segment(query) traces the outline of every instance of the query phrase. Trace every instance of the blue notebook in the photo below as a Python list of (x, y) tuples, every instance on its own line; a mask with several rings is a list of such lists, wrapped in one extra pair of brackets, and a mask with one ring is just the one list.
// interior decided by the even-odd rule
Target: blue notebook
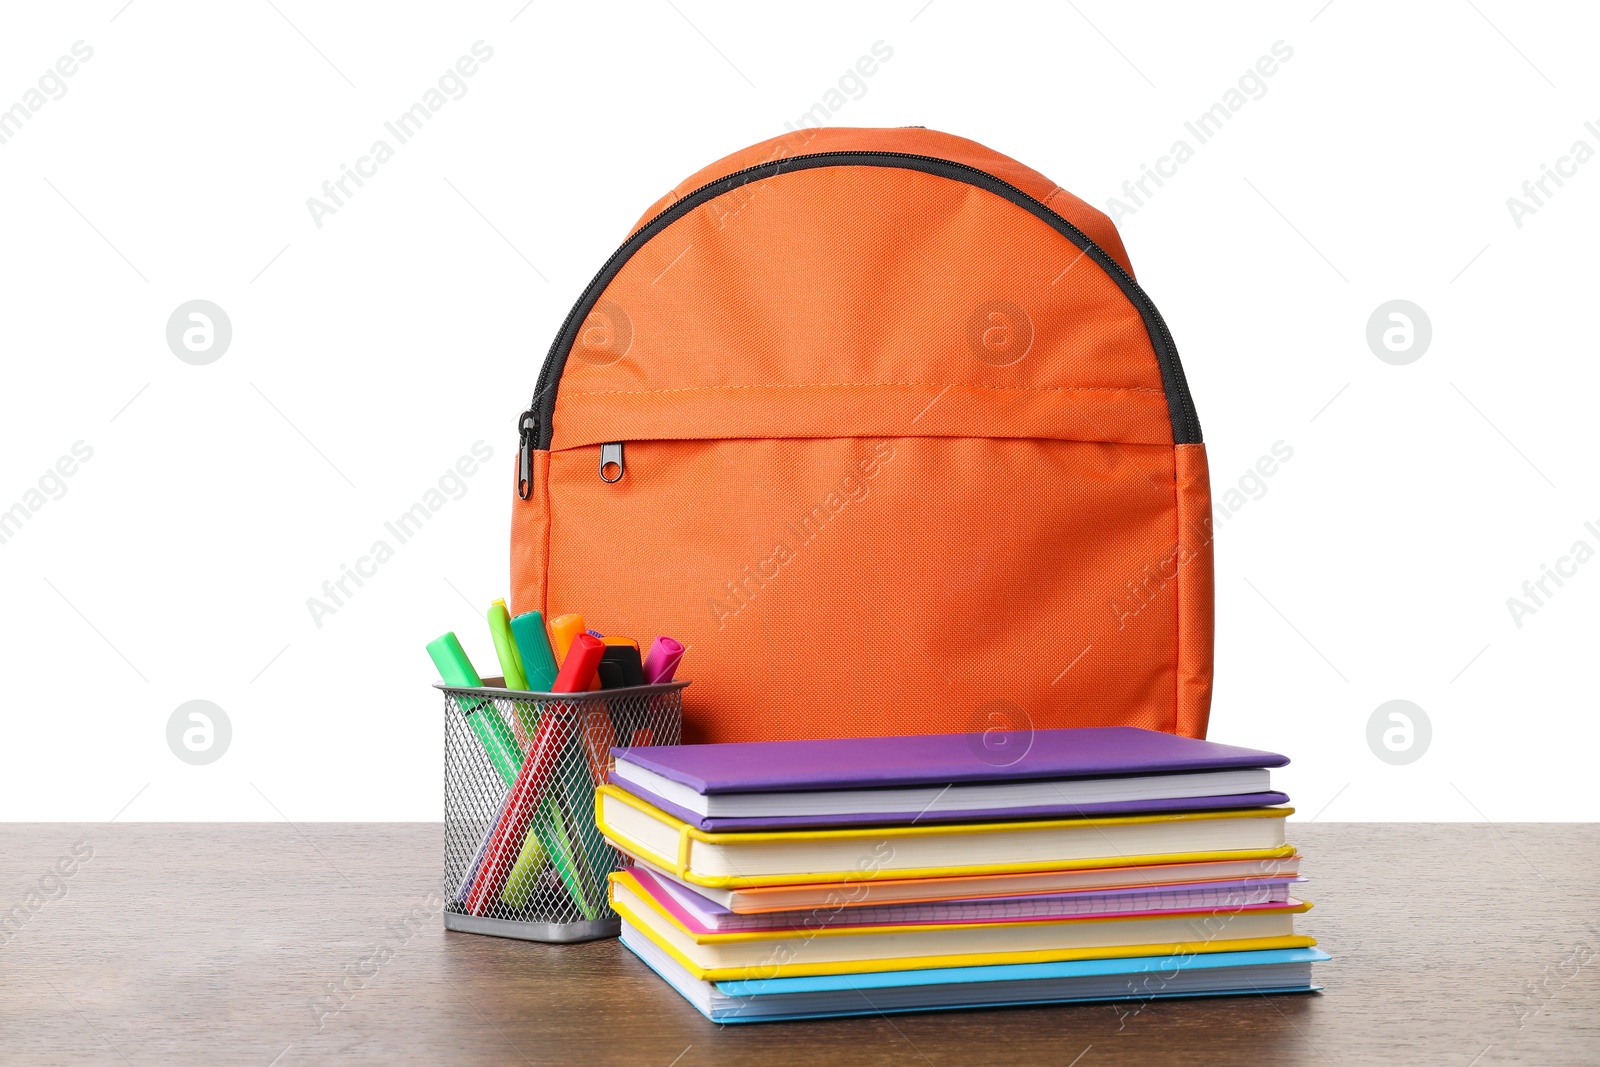
[(696, 979), (647, 937), (624, 921), (620, 941), (712, 1022), (723, 1024), (1014, 1005), (1270, 993), (1312, 992), (1322, 988), (1312, 983), (1311, 965), (1332, 958), (1320, 949), (1308, 948), (1188, 954), (1181, 956), (1104, 959), (715, 982)]

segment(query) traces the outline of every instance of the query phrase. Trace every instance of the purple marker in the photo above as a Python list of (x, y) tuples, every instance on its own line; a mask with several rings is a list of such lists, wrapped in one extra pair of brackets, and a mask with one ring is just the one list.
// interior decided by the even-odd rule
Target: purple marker
[(643, 662), (643, 671), (646, 685), (663, 684), (672, 680), (684, 651), (684, 646), (673, 638), (666, 636), (658, 636), (652, 644), (646, 657)]
[(453, 897), (457, 904), (465, 903), (488, 848), (494, 829), (503, 813), (510, 794), (502, 800), (495, 819), (490, 821), (484, 833), (475, 857)]

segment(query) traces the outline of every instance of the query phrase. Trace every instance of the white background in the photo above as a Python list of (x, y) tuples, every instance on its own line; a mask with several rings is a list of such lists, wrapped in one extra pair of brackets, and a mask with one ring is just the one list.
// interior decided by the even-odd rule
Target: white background
[[(654, 0), (636, 4), (337, 5), (104, 0), (76, 5), (9, 5), (0, 25), (0, 108), (12, 105), (80, 39), (94, 55), (0, 150), (0, 347), (4, 360), (0, 509), (17, 502), (80, 439), (94, 454), (0, 551), (0, 636), (6, 683), (0, 816), (9, 819), (439, 819), (442, 732), (424, 641), (451, 628), (488, 664), (481, 608), (505, 590), (514, 417), (527, 404), (544, 350), (574, 297), (643, 209), (691, 171), (797, 121), (879, 40), (894, 52), (830, 125), (925, 125), (973, 138), (1024, 161), (1098, 206), (1157, 159), (1278, 40), (1294, 52), (1252, 100), (1121, 227), (1140, 277), (1176, 333), (1206, 433), (1218, 498), (1280, 440), (1294, 450), (1260, 495), (1220, 523), (1216, 692), (1211, 737), (1291, 754), (1281, 780), (1307, 817), (1337, 820), (1597, 819), (1595, 659), (1600, 562), (1588, 563), (1518, 628), (1505, 603), (1596, 524), (1594, 260), (1600, 161), (1588, 163), (1518, 228), (1505, 203), (1600, 121), (1592, 11), (1487, 0), (1417, 3), (963, 5), (952, 0), (795, 6)], [(305, 603), (481, 439), (495, 450), (489, 465), (336, 614), (315, 625)], [(318, 229), (305, 204), (480, 39), (494, 54), (426, 127)], [(217, 302), (232, 318), (232, 347), (208, 367), (180, 363), (164, 341), (167, 316), (196, 297)], [(226, 709), (234, 739), (217, 763), (190, 767), (168, 751), (165, 724), (178, 704), (198, 697)], [(1395, 297), (1417, 302), (1432, 320), (1432, 346), (1410, 366), (1381, 363), (1364, 340), (1368, 315)], [(1434, 736), (1421, 760), (1391, 767), (1367, 748), (1368, 716), (1396, 697), (1425, 708)]]

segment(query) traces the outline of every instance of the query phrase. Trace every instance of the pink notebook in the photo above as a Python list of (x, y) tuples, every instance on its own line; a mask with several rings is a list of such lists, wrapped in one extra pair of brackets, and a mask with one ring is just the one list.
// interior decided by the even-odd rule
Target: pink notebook
[(1275, 908), (1298, 902), (1287, 893), (1292, 879), (1253, 879), (1092, 892), (826, 909), (814, 908), (755, 914), (734, 914), (676, 882), (636, 866), (628, 871), (643, 891), (692, 932), (701, 934), (752, 931), (816, 930), (819, 926), (842, 929), (883, 926), (1035, 921), (1080, 918), (1114, 918), (1226, 910), (1231, 913)]

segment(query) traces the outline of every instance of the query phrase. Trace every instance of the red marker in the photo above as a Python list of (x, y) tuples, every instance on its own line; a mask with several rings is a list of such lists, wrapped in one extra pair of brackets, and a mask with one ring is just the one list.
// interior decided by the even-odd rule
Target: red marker
[[(497, 897), (523, 845), (535, 812), (554, 776), (557, 763), (568, 742), (572, 724), (558, 709), (551, 709), (539, 717), (538, 726), (493, 833), (465, 906), (469, 914), (477, 916)], [(585, 633), (575, 637), (551, 690), (560, 694), (585, 691), (594, 677), (605, 648), (604, 642)]]
[(606, 647), (604, 641), (585, 632), (576, 636), (566, 654), (551, 690), (557, 693), (581, 692), (587, 690), (593, 680)]

